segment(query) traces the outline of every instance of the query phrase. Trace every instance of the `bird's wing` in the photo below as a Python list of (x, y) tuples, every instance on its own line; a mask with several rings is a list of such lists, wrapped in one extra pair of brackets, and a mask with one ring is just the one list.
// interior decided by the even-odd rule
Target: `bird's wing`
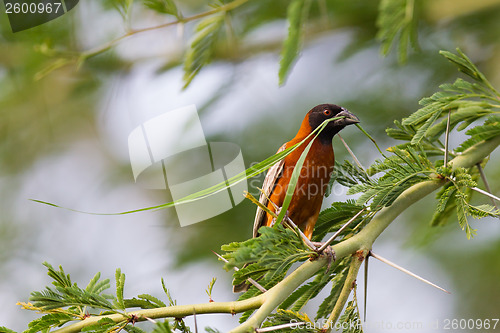
[[(266, 175), (265, 179), (263, 183), (262, 192), (260, 195), (259, 202), (265, 206), (268, 204), (268, 199), (271, 195), (277, 181), (283, 172), (284, 158), (271, 167)], [(254, 222), (253, 233), (253, 237), (258, 237), (258, 229), (263, 225), (266, 218), (266, 212), (258, 207), (257, 210)], [(284, 143), (277, 152), (278, 154), (286, 149), (286, 143)]]

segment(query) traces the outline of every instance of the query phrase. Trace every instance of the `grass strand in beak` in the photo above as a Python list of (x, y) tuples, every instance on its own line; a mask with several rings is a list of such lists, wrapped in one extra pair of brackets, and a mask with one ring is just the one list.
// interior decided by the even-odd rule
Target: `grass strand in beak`
[(380, 154), (385, 158), (387, 158), (386, 157), (379, 147), (375, 140), (363, 129), (359, 123), (356, 123), (355, 126), (362, 132), (373, 142)]

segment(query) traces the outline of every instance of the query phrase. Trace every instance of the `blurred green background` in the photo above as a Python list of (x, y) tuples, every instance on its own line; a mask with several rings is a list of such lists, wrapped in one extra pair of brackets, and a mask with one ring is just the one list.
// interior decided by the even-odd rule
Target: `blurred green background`
[[(137, 126), (156, 115), (190, 104), (197, 105), (207, 141), (228, 141), (240, 146), (247, 166), (266, 158), (294, 136), (306, 112), (317, 103), (335, 103), (346, 107), (360, 118), (363, 126), (383, 148), (396, 144), (385, 136), (385, 128), (419, 108), (418, 100), (435, 92), (441, 83), (453, 81), (459, 74), (437, 51), (443, 49), (452, 51), (460, 46), (495, 86), (500, 88), (500, 0), (441, 0), (416, 1), (419, 49), (410, 51), (406, 63), (401, 63), (395, 51), (383, 58), (376, 35), (379, 1), (312, 1), (301, 54), (283, 87), (278, 85), (279, 53), (287, 32), (286, 9), (289, 1), (250, 1), (231, 12), (225, 38), (214, 47), (214, 61), (203, 69), (184, 91), (182, 61), (197, 21), (135, 34), (79, 64), (75, 61), (80, 53), (97, 49), (130, 30), (159, 25), (175, 19), (146, 7), (142, 1), (134, 1), (125, 20), (114, 6), (122, 1), (82, 1), (69, 13), (49, 23), (13, 34), (4, 9), (0, 15), (0, 302), (0, 325), (22, 331), (35, 316), (15, 305), (16, 301), (27, 301), (31, 291), (42, 289), (49, 281), (41, 262), (62, 265), (75, 281), (85, 283), (98, 271), (111, 278), (117, 266), (127, 275), (126, 298), (143, 292), (161, 296), (160, 276), (164, 278), (179, 304), (208, 301), (204, 290), (213, 276), (218, 278), (213, 294), (215, 301), (233, 300), (230, 273), (225, 272), (210, 250), (219, 250), (222, 244), (250, 238), (255, 207), (246, 200), (232, 210), (204, 222), (180, 228), (174, 209), (112, 216), (82, 214), (35, 203), (30, 198), (39, 199), (82, 211), (112, 213), (156, 205), (170, 200), (169, 192), (145, 190), (134, 183), (128, 155), (127, 136)], [(487, 219), (472, 222), (479, 234), (469, 242), (455, 220), (440, 229), (428, 227), (436, 202), (431, 196), (408, 210), (375, 243), (374, 251), (447, 288), (453, 295), (445, 295), (379, 263), (370, 264), (367, 332), (398, 331), (397, 322), (415, 322), (412, 332), (428, 332), (437, 320), (442, 326), (444, 318), (499, 318), (500, 301), (500, 228), (497, 220)], [(379, 156), (370, 142), (355, 128), (348, 128), (342, 135), (365, 166)], [(198, 318), (199, 323), (226, 330), (237, 324), (237, 317), (215, 315)], [(186, 17), (211, 9), (204, 0), (179, 1), (179, 8)], [(493, 193), (500, 193), (498, 157), (494, 155), (486, 170)], [(338, 186), (324, 204), (346, 199), (344, 188)], [(334, 141), (337, 161), (349, 157), (340, 142)], [(250, 191), (256, 195), (264, 175), (249, 182)], [(451, 145), (457, 145), (466, 136), (454, 132)]]

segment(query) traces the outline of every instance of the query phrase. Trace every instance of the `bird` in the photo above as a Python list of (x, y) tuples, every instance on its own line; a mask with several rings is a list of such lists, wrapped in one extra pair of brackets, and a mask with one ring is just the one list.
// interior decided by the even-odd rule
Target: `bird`
[[(317, 136), (313, 135), (284, 158), (272, 166), (268, 171), (264, 180), (259, 202), (277, 215), (283, 204), (291, 177), (296, 164), (304, 150), (310, 141), (314, 140), (305, 159), (290, 203), (286, 214), (302, 231), (307, 238), (311, 239), (316, 222), (319, 215), (324, 195), (331, 178), (335, 163), (332, 142), (333, 137), (348, 125), (359, 123), (359, 119), (345, 108), (334, 104), (319, 104), (308, 111), (295, 137), (281, 146), (277, 152), (278, 153), (302, 141), (326, 120), (338, 117), (343, 117), (329, 122)], [(254, 238), (259, 236), (258, 230), (263, 226), (273, 226), (275, 218), (258, 207), (254, 220), (253, 233)], [(233, 292), (245, 291), (250, 286), (244, 282), (233, 287)]]

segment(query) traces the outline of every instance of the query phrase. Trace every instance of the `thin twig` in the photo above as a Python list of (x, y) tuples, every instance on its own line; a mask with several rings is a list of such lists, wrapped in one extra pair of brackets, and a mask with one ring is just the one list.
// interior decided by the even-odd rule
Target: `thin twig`
[(368, 268), (369, 254), (365, 259), (365, 265), (364, 270), (365, 268), (364, 275), (364, 314), (363, 312), (364, 317), (364, 321), (366, 322), (367, 304), (367, 295), (368, 277)]
[[(480, 163), (476, 164), (482, 180), (488, 193), (490, 193), (491, 195), (492, 192), (486, 177), (484, 173), (483, 169)], [(500, 200), (490, 197), (492, 203), (497, 210), (499, 209), (497, 205), (495, 200)]]
[(445, 138), (444, 164), (444, 167), (446, 167), (448, 162), (448, 158), (449, 142), (450, 121), (451, 115), (451, 110), (448, 114), (446, 131)]
[(278, 330), (286, 328), (290, 328), (294, 329), (295, 328), (299, 325), (303, 325), (307, 323), (305, 322), (299, 322), (295, 323), (292, 323), (284, 324), (268, 327), (255, 329), (255, 333), (269, 332)]
[(369, 255), (381, 261), (382, 262), (387, 264), (423, 282), (432, 286), (449, 294), (450, 294), (450, 292), (427, 280), (394, 263), (370, 251)]
[(340, 134), (339, 132), (337, 135), (355, 162), (358, 166), (360, 168), (364, 171), (365, 171), (365, 169), (358, 160), (353, 152), (344, 140)]
[(196, 316), (196, 312), (193, 308), (193, 312), (194, 326), (194, 332), (197, 333), (198, 333), (197, 321)]
[(367, 208), (364, 208), (361, 210), (347, 222), (333, 235), (323, 244), (322, 245), (317, 251), (320, 253), (328, 246), (329, 246), (332, 241), (349, 225)]
[(352, 290), (356, 287), (355, 283), (358, 271), (367, 252), (366, 250), (359, 250), (354, 254), (352, 255), (351, 262), (349, 266), (349, 270), (343, 286), (332, 311), (326, 322), (325, 322), (321, 331), (327, 333), (331, 332), (335, 325), (345, 305)]
[(138, 29), (131, 29), (125, 34), (100, 46), (88, 51), (82, 53), (81, 56), (83, 58), (88, 58), (105, 51), (109, 49), (115, 45), (122, 40), (133, 35), (144, 32), (150, 31), (167, 27), (179, 24), (184, 24), (188, 22), (203, 18), (220, 12), (226, 12), (240, 6), (249, 0), (236, 0), (229, 3), (205, 12), (188, 17), (181, 17), (174, 21), (154, 26)]
[[(485, 195), (495, 200), (500, 201), (500, 198), (488, 192), (483, 190), (476, 187), (471, 187), (472, 190), (477, 191), (477, 192)], [(497, 208), (497, 209), (499, 208), (495, 205)]]
[[(264, 293), (267, 292), (267, 289), (266, 289), (256, 281), (255, 280), (251, 278), (247, 278), (247, 281), (253, 285), (262, 292)], [(228, 260), (227, 260), (220, 255), (214, 251), (212, 251), (218, 258), (226, 263), (228, 263)], [(232, 268), (236, 271), (239, 271), (239, 268), (235, 266)]]

